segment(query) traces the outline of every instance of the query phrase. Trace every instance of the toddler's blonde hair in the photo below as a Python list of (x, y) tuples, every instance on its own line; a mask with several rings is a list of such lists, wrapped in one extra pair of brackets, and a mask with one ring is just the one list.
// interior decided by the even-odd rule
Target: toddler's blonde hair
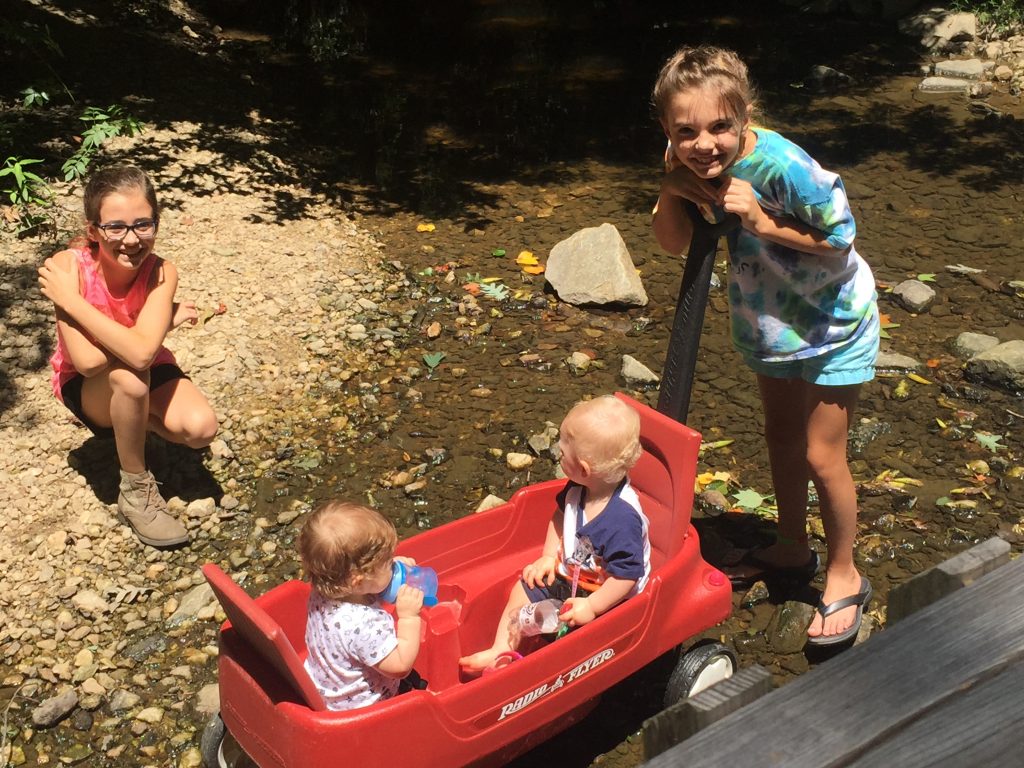
[(392, 523), (371, 508), (343, 501), (328, 501), (319, 506), (306, 521), (299, 535), (298, 547), (303, 566), (315, 590), (326, 598), (341, 599), (350, 595), (353, 577), (357, 575), (368, 575), (392, 558), (398, 541), (397, 533)]
[(613, 395), (603, 395), (589, 400), (580, 401), (571, 409), (563, 420), (560, 429), (560, 436), (572, 444), (577, 456), (588, 463), (595, 474), (606, 482), (616, 483), (626, 476), (639, 459), (642, 451), (640, 440), (640, 418), (636, 411)]
[(750, 109), (756, 104), (756, 93), (749, 79), (747, 66), (736, 53), (730, 50), (707, 45), (682, 47), (663, 64), (652, 93), (652, 104), (659, 120), (663, 119), (670, 103), (677, 94), (692, 89), (707, 90), (716, 92), (727, 114), (739, 125), (747, 121)]

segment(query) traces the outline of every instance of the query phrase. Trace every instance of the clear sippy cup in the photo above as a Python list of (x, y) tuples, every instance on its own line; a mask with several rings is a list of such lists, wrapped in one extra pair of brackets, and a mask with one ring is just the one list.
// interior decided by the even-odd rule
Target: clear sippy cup
[(400, 586), (406, 584), (421, 590), (424, 595), (424, 606), (433, 606), (437, 604), (437, 597), (438, 581), (436, 571), (429, 567), (414, 565), (408, 565), (395, 559), (392, 568), (392, 578), (388, 587), (380, 594), (380, 598), (383, 602), (394, 603)]

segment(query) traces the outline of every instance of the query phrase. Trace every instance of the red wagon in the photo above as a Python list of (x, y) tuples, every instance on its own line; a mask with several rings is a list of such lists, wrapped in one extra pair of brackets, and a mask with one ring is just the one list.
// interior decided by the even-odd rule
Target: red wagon
[[(629, 475), (649, 520), (652, 574), (645, 590), (594, 621), (488, 675), (469, 679), (461, 674), (457, 661), (462, 654), (488, 646), (513, 581), (540, 550), (562, 481), (548, 481), (522, 488), (505, 505), (452, 522), (403, 541), (397, 551), (437, 570), (440, 604), (423, 610), (424, 639), (415, 666), (429, 686), (355, 711), (329, 712), (302, 667), (308, 584), (292, 580), (253, 600), (218, 567), (209, 563), (203, 570), (228, 616), (220, 635), (219, 682), (222, 711), (203, 736), (204, 758), (210, 768), (229, 765), (222, 742), (224, 726), (258, 766), (288, 768), (350, 764), (381, 765), (399, 755), (404, 768), (503, 764), (582, 718), (596, 704), (599, 694), (669, 650), (728, 617), (731, 607), (731, 586), (726, 576), (703, 560), (691, 515), (700, 434), (632, 399), (617, 395), (640, 413), (643, 456)], [(727, 647), (711, 643), (683, 655), (673, 677), (673, 689), (685, 696), (732, 674), (736, 658)]]

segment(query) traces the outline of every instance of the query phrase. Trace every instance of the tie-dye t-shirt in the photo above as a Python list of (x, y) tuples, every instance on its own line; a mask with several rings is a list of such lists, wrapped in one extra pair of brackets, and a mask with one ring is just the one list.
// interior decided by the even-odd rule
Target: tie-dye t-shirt
[(837, 253), (825, 256), (806, 253), (762, 239), (742, 227), (729, 234), (730, 266), (729, 293), (733, 342), (740, 352), (765, 362), (781, 362), (815, 357), (844, 346), (867, 332), (877, 332), (876, 313), (870, 312), (876, 296), (872, 272), (853, 246), (856, 228), (840, 176), (825, 170), (801, 148), (773, 131), (756, 127), (757, 142), (750, 154), (736, 161), (727, 173), (751, 184), (760, 206), (770, 214), (793, 218), (823, 233)]

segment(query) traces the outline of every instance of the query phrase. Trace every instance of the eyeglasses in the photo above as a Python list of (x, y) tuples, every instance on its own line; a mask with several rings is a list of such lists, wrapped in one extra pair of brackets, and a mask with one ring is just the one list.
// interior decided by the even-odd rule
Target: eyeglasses
[(134, 233), (139, 240), (149, 239), (155, 236), (157, 226), (157, 222), (152, 219), (145, 219), (137, 221), (131, 225), (120, 222), (115, 222), (104, 224), (97, 223), (95, 226), (103, 231), (107, 239), (113, 241), (119, 241), (124, 239), (130, 231)]

